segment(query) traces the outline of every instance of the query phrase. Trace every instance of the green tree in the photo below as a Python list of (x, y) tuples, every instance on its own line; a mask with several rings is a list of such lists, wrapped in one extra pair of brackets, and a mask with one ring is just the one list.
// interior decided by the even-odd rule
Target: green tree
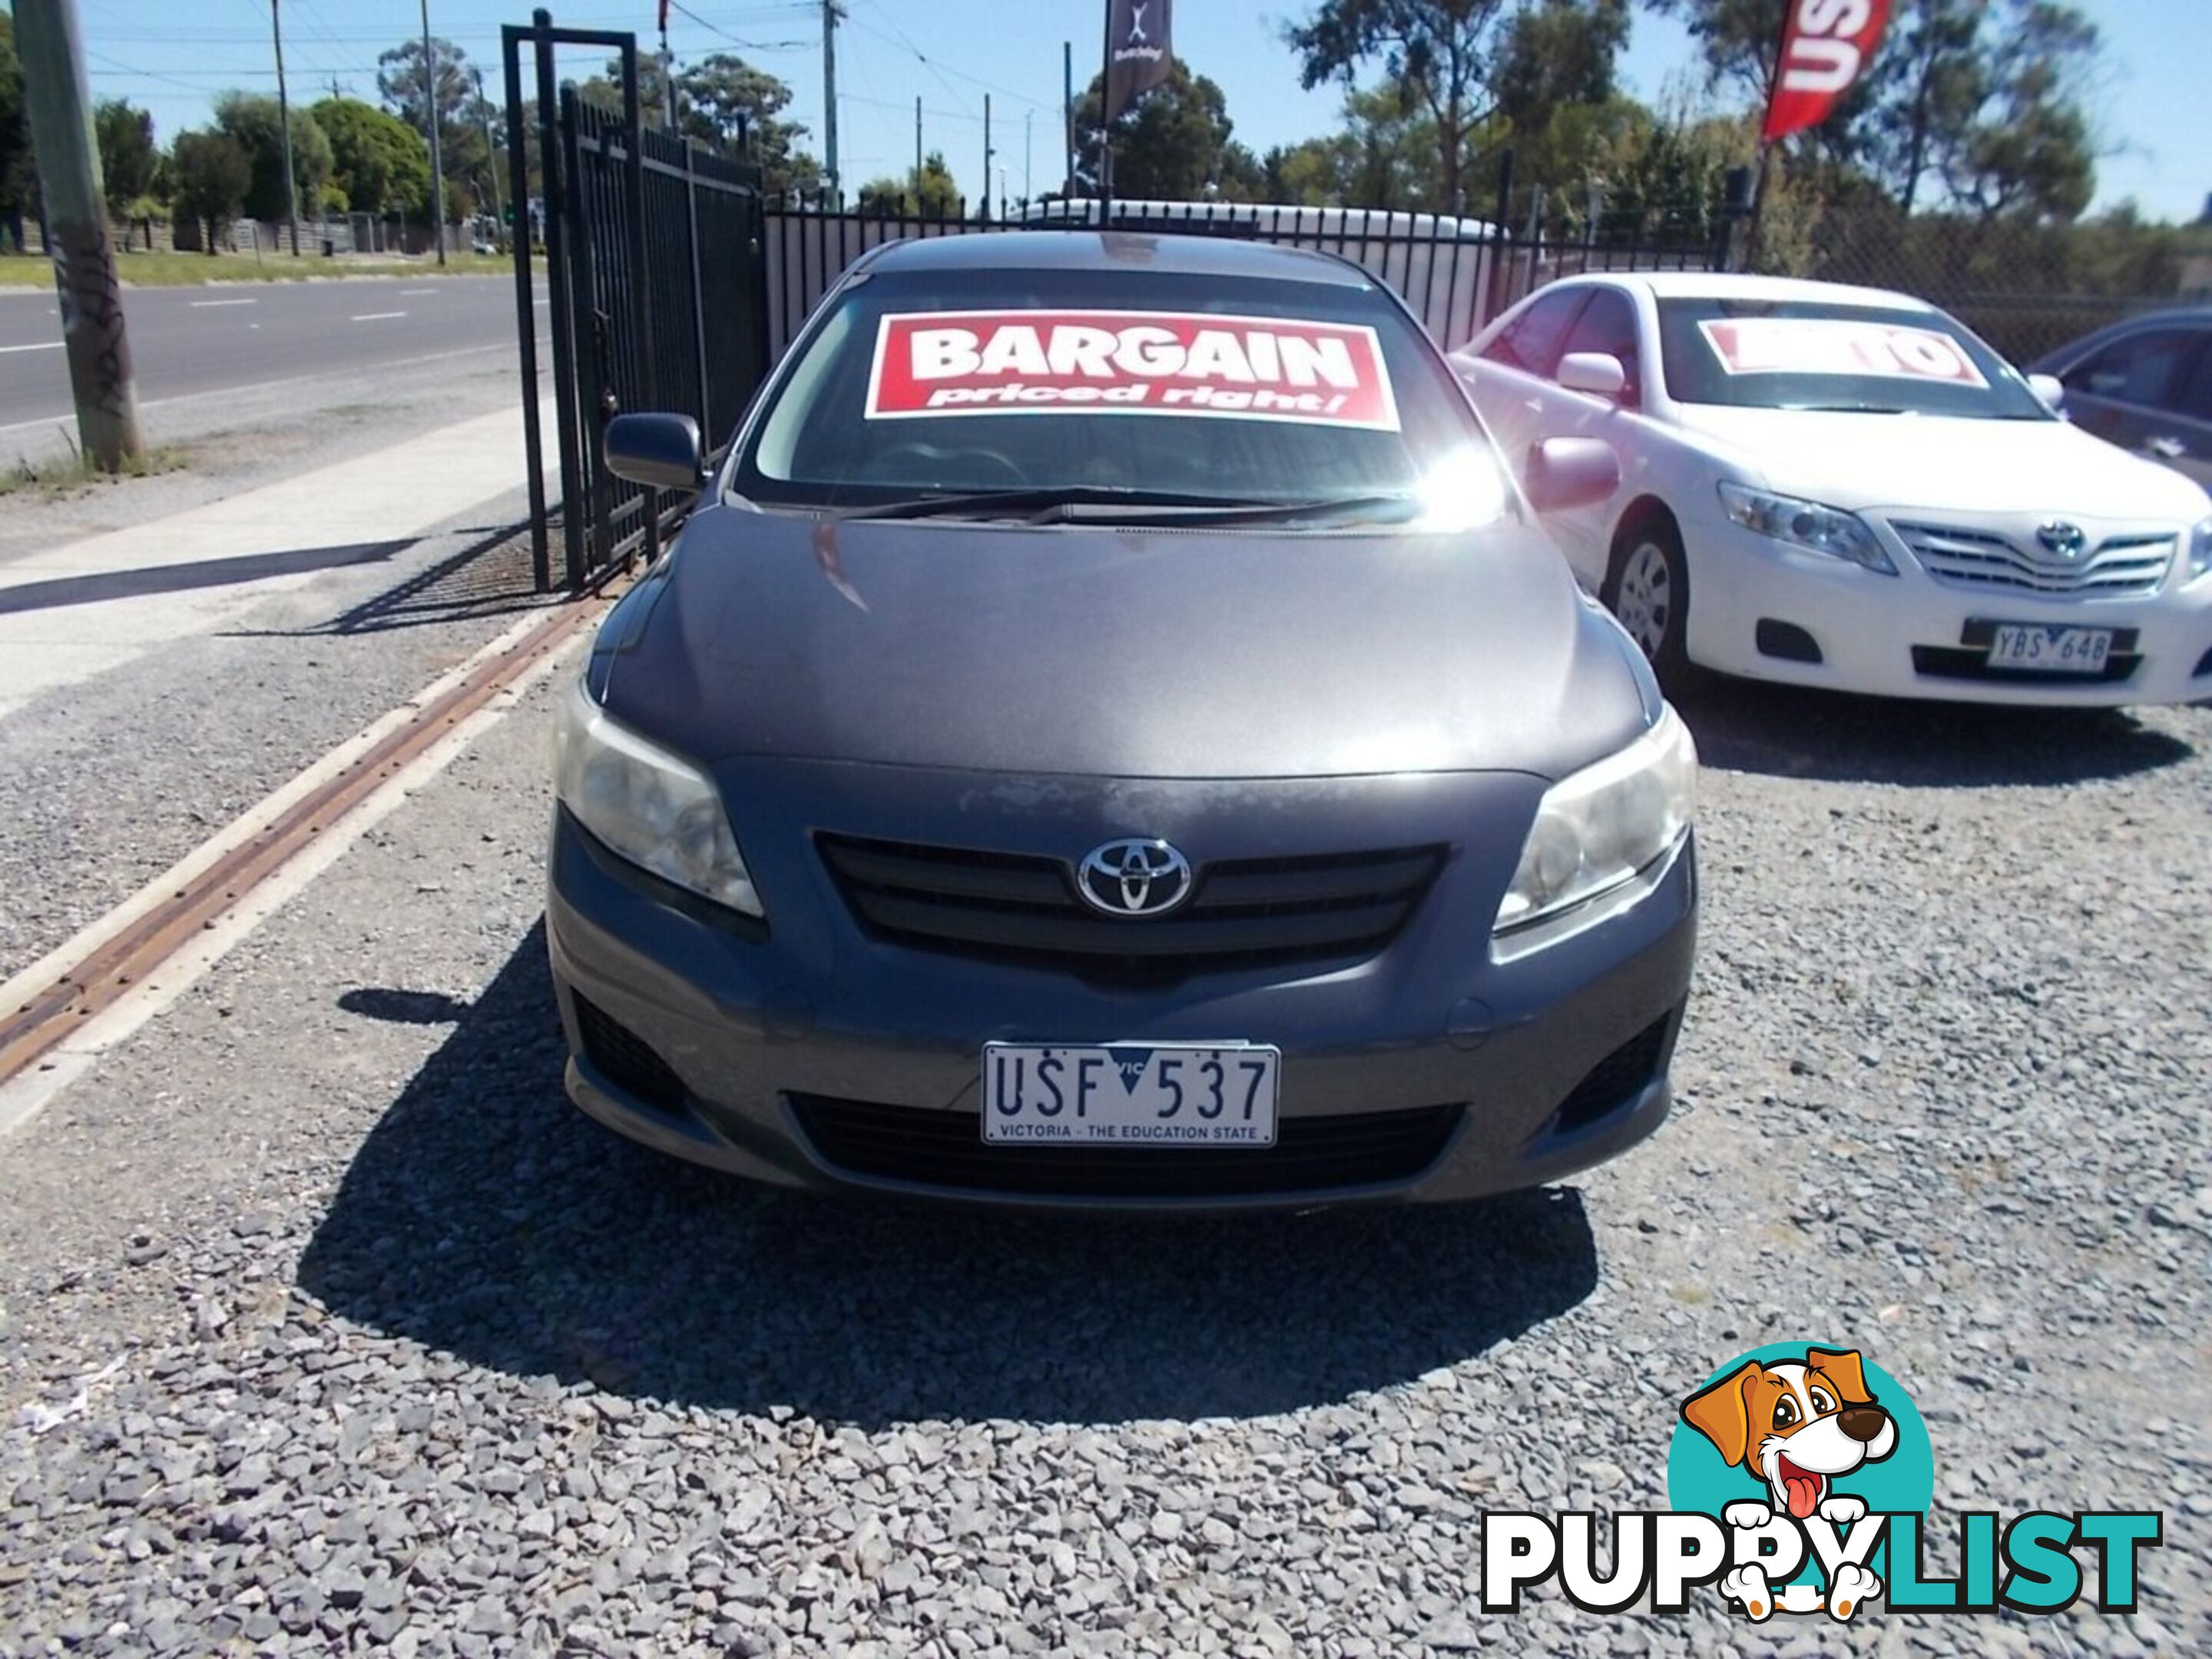
[[(291, 216), (286, 195), (283, 128), (277, 100), (268, 95), (230, 90), (216, 99), (215, 112), (217, 129), (237, 143), (248, 156), (252, 176), (243, 201), (246, 216), (263, 221), (283, 221)], [(331, 174), (332, 152), (328, 140), (310, 112), (303, 109), (292, 112), (289, 121), (294, 184), (299, 195), (298, 214), (306, 219), (320, 216), (322, 188)]]
[(22, 247), (22, 218), (34, 203), (35, 170), (19, 64), (12, 38), (12, 15), (0, 11), (0, 228), (9, 233), (18, 251)]
[(858, 199), (860, 210), (939, 219), (956, 218), (962, 209), (957, 187), (942, 153), (932, 151), (926, 157), (917, 190), (915, 178), (910, 173), (903, 179), (884, 176), (861, 185)]
[(489, 199), (491, 169), (499, 161), (485, 141), (483, 104), (474, 71), (464, 51), (450, 40), (431, 37), (427, 75), (423, 42), (415, 38), (380, 54), (377, 80), (380, 94), (391, 112), (427, 139), (426, 105), (435, 109), (439, 143), (439, 165), (446, 186), (446, 209), (448, 223), (470, 217), (480, 199)]
[(236, 218), (252, 180), (252, 163), (245, 148), (235, 139), (220, 131), (189, 131), (179, 134), (172, 147), (171, 165), (176, 181), (176, 207), (180, 213), (206, 226), (205, 252), (214, 254), (225, 227)]
[(1454, 210), (1462, 205), (1462, 171), (1468, 142), (1484, 119), (1505, 0), (1321, 0), (1304, 22), (1285, 25), (1285, 38), (1299, 60), (1302, 84), (1309, 90), (1333, 79), (1351, 85), (1361, 67), (1378, 61), (1404, 102), (1422, 108), (1433, 126), (1441, 204)]
[(350, 210), (382, 216), (392, 213), (428, 219), (430, 189), (429, 158), (425, 136), (389, 112), (360, 100), (334, 96), (314, 104), (311, 113), (329, 142), (332, 158), (331, 178), (334, 187), (343, 193)]
[[(804, 192), (819, 189), (824, 179), (819, 161), (800, 146), (810, 129), (782, 116), (794, 95), (787, 82), (732, 54), (716, 52), (674, 75), (678, 131), (688, 139), (746, 156), (762, 168), (765, 190), (779, 192)], [(659, 65), (642, 56), (638, 63), (640, 108), (647, 123), (659, 125), (665, 107)], [(611, 111), (621, 111), (620, 58), (609, 59), (605, 73), (580, 85), (580, 94)]]
[[(2098, 31), (2079, 8), (2053, 0), (1898, 0), (1880, 53), (1827, 123), (1788, 146), (1801, 179), (1808, 160), (1867, 172), (1908, 213), (1919, 205), (1929, 181), (1941, 185), (1943, 204), (1966, 207), (1983, 217), (2071, 218), (2083, 210), (2094, 191), (2095, 142), (2084, 107), (2087, 82), (2100, 52)], [(1680, 18), (1700, 46), (1712, 85), (1729, 84), (1763, 105), (1775, 71), (1786, 0), (1650, 0), (1656, 9)]]
[[(1233, 124), (1226, 113), (1225, 96), (1217, 83), (1176, 60), (1167, 80), (1145, 93), (1112, 124), (1114, 192), (1123, 198), (1158, 200), (1249, 199), (1261, 179), (1261, 167), (1247, 149), (1232, 142)], [(1079, 101), (1076, 115), (1078, 187), (1083, 192), (1097, 194), (1101, 182), (1103, 78), (1096, 76)]]
[(102, 100), (95, 106), (94, 125), (105, 193), (112, 217), (131, 216), (132, 204), (149, 194), (154, 183), (160, 159), (151, 114), (122, 100)]

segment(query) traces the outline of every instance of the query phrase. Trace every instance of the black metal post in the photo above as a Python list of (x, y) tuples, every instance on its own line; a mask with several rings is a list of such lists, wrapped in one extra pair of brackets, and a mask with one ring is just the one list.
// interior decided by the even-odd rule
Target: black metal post
[(512, 237), (534, 585), (542, 592), (551, 586), (538, 395), (534, 293), (530, 259), (531, 237), (528, 207), (526, 140), (520, 69), (520, 42), (532, 32), (510, 24), (501, 28), (511, 194), (520, 234)]
[[(623, 47), (625, 178), (629, 234), (628, 251), (633, 347), (637, 362), (638, 392), (646, 409), (658, 408), (659, 392), (653, 364), (653, 324), (650, 285), (647, 277), (641, 118), (638, 93), (636, 51), (633, 36)], [(647, 486), (642, 499), (645, 518), (645, 549), (648, 564), (657, 560), (659, 553), (659, 491)]]
[(700, 389), (699, 420), (705, 442), (710, 450), (715, 447), (715, 429), (712, 421), (713, 398), (706, 331), (706, 301), (700, 263), (697, 204), (697, 179), (691, 142), (679, 137), (685, 198), (687, 245), (694, 341)]
[(575, 392), (576, 343), (563, 218), (563, 161), (555, 94), (552, 27), (550, 12), (541, 8), (532, 13), (536, 42), (536, 77), (540, 128), (541, 193), (545, 204), (545, 224), (560, 459), (562, 485), (562, 528), (567, 579), (572, 589), (581, 585), (585, 557), (582, 515), (587, 511), (578, 443), (580, 416)]

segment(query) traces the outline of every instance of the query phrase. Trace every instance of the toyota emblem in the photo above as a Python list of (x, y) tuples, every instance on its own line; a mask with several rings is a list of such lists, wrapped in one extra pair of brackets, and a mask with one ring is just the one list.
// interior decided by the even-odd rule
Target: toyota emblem
[(1174, 909), (1188, 898), (1194, 882), (1188, 861), (1172, 845), (1158, 839), (1126, 838), (1109, 842), (1086, 854), (1077, 871), (1077, 886), (1084, 900), (1096, 910), (1117, 918), (1156, 916)]
[(2039, 526), (2036, 533), (2038, 540), (2044, 548), (2058, 557), (2070, 562), (2080, 558), (2086, 547), (2087, 535), (2079, 526), (2064, 521), (2051, 520)]

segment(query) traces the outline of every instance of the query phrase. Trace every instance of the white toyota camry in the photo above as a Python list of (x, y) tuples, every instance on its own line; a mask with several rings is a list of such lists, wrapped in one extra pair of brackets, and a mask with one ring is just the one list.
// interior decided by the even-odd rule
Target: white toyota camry
[(1875, 694), (1991, 702), (2118, 706), (2212, 698), (2212, 499), (2194, 482), (2077, 430), (2054, 412), (2060, 388), (2022, 375), (1953, 318), (1918, 300), (1886, 291), (1768, 277), (1687, 272), (1593, 275), (1554, 282), (1499, 318), (1454, 359), (1506, 454), (1518, 459), (1550, 437), (1602, 438), (1619, 454), (1624, 482), (1608, 500), (1551, 516), (1549, 526), (1582, 581), (1610, 606), (1663, 673), (1692, 664), (1729, 674)]

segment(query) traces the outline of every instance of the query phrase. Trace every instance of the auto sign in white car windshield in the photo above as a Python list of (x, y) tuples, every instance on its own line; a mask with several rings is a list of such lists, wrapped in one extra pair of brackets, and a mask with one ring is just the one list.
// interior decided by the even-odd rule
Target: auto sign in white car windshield
[(1503, 507), (1493, 451), (1433, 350), (1388, 296), (1360, 283), (1246, 279), (1129, 270), (1014, 269), (882, 273), (853, 286), (805, 340), (739, 460), (733, 487), (762, 504), (853, 507), (947, 493), (1044, 490), (1133, 491), (1236, 504), (1431, 494), (1441, 474), (1490, 476), (1487, 496)]
[(1672, 298), (1659, 301), (1662, 357), (1669, 394), (1679, 402), (1783, 409), (1923, 414), (1987, 418), (2049, 419), (2048, 412), (2014, 373), (1969, 332), (1942, 313), (1803, 302), (1778, 303)]

